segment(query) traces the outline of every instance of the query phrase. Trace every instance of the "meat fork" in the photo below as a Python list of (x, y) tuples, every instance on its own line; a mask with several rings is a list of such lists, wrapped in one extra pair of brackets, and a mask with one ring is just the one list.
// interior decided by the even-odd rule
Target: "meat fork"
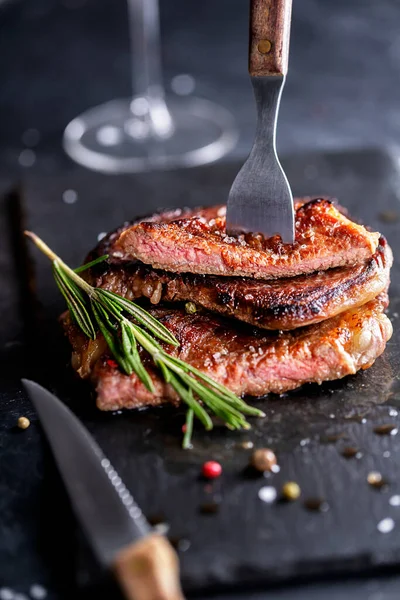
[(277, 156), (276, 145), (276, 126), (281, 96), (287, 73), (292, 0), (251, 0), (250, 23), (249, 71), (255, 95), (258, 117), (254, 144), (249, 156), (236, 177), (230, 191), (227, 205), (226, 226), (228, 235), (236, 235), (243, 232), (262, 233), (266, 238), (279, 234), (283, 242), (292, 244), (294, 240), (294, 213), (293, 198), (289, 183)]

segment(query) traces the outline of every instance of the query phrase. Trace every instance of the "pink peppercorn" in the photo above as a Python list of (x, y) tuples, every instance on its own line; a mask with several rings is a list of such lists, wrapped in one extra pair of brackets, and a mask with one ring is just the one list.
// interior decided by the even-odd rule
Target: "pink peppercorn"
[(208, 461), (203, 465), (202, 470), (202, 474), (205, 478), (210, 479), (214, 479), (219, 477), (222, 473), (222, 467), (219, 462), (213, 461)]

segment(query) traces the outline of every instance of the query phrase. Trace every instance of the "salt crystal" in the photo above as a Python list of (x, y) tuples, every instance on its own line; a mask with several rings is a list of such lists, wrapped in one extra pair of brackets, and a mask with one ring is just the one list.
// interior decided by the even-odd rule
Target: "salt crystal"
[(277, 496), (277, 493), (275, 488), (271, 486), (263, 486), (258, 492), (258, 496), (261, 501), (268, 503), (272, 503), (276, 500)]
[(0, 588), (0, 600), (14, 600), (14, 592), (9, 588)]
[(107, 234), (106, 232), (100, 232), (97, 237), (97, 241), (101, 241)]
[(394, 507), (396, 507), (400, 506), (400, 495), (393, 495), (389, 500), (389, 504)]
[(395, 526), (395, 522), (392, 518), (388, 517), (383, 519), (378, 523), (377, 528), (379, 532), (384, 533), (389, 533), (393, 530)]

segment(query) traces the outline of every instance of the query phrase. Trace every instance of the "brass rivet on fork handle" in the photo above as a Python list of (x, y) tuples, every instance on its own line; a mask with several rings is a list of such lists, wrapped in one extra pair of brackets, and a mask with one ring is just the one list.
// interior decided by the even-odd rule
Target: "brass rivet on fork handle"
[(270, 41), (268, 40), (261, 40), (258, 44), (257, 49), (258, 47), (258, 51), (262, 54), (266, 54), (270, 52), (272, 45)]

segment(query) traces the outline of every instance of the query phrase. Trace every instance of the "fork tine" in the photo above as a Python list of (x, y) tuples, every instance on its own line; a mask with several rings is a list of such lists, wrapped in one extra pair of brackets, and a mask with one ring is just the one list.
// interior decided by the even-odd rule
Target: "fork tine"
[(285, 79), (282, 75), (269, 77), (251, 77), (252, 81), (258, 110), (258, 120), (255, 140), (251, 153), (236, 177), (229, 194), (227, 208), (226, 225), (228, 234), (236, 235), (241, 232), (249, 232), (260, 233), (267, 237), (279, 234), (284, 243), (294, 243), (294, 214), (293, 197), (288, 181), (279, 161), (276, 150), (275, 138), (277, 117), (281, 95)]

